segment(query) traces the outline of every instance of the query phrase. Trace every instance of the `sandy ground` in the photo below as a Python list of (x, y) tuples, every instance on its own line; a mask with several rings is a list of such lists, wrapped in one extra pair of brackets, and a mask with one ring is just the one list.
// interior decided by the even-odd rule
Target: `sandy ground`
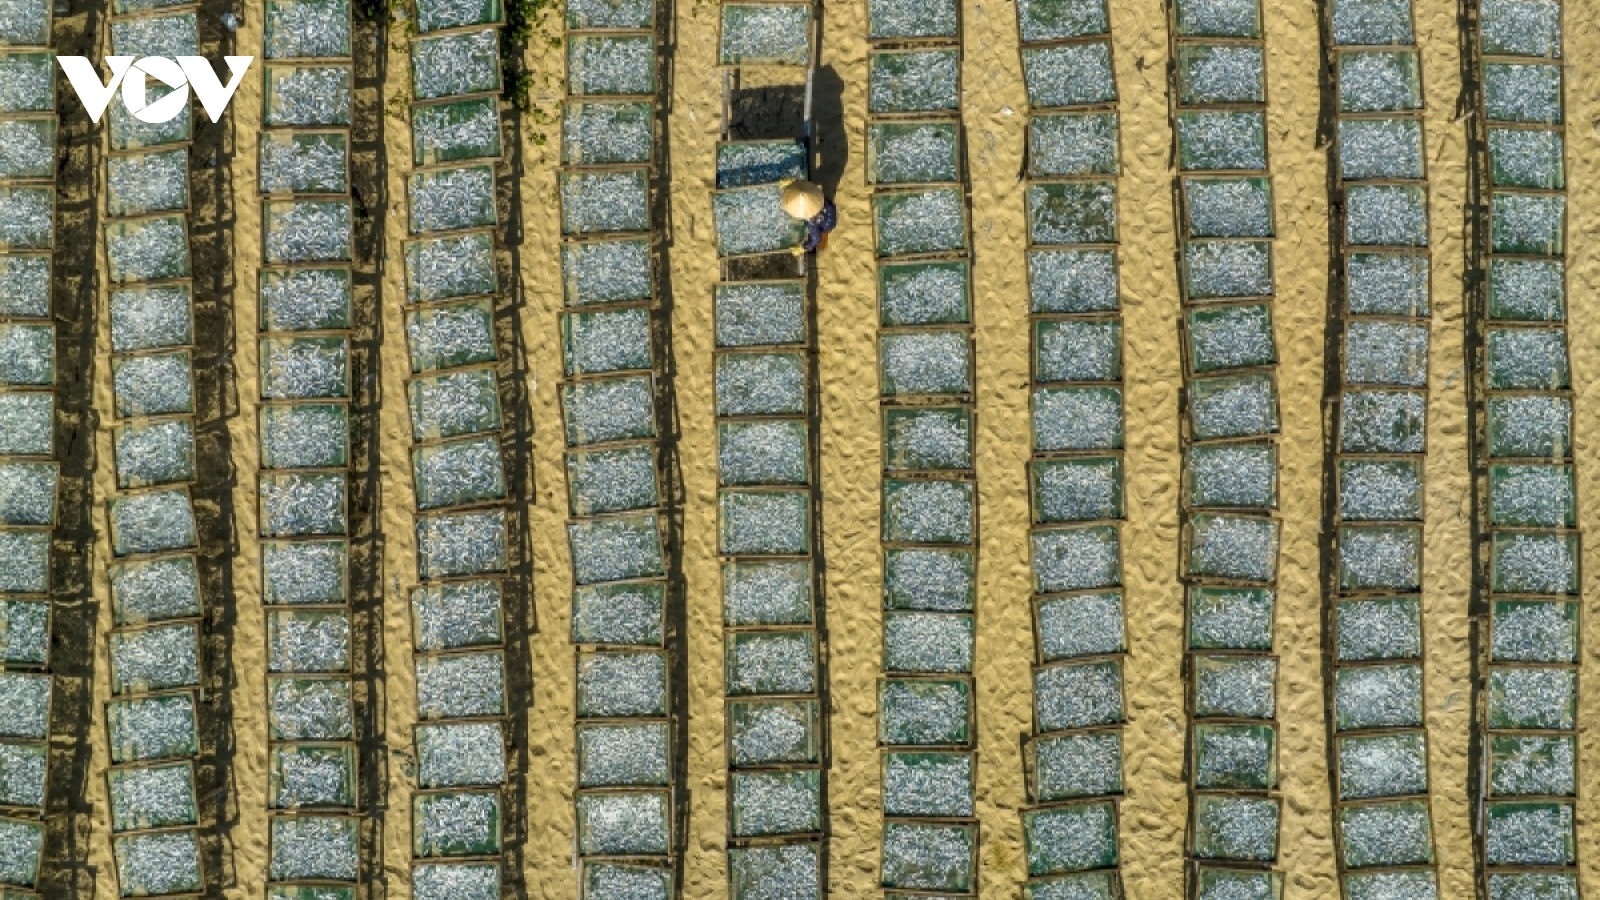
[[(1573, 380), (1576, 392), (1575, 459), (1591, 461), (1578, 470), (1579, 524), (1587, 536), (1582, 563), (1583, 595), (1591, 598), (1600, 587), (1600, 551), (1594, 536), (1600, 532), (1600, 510), (1594, 501), (1600, 496), (1600, 466), (1593, 464), (1595, 449), (1600, 446), (1600, 422), (1594, 414), (1600, 370), (1600, 349), (1592, 334), (1581, 329), (1600, 312), (1600, 275), (1587, 242), (1600, 232), (1600, 118), (1582, 102), (1600, 94), (1600, 62), (1594, 48), (1600, 47), (1600, 22), (1591, 16), (1569, 15), (1565, 27), (1566, 50), (1568, 233), (1573, 244), (1568, 257), (1568, 297)], [(1600, 766), (1596, 766), (1600, 720), (1600, 694), (1594, 687), (1597, 641), (1596, 623), (1591, 616), (1585, 620), (1579, 708), (1580, 800), (1577, 806), (1579, 845), (1593, 849), (1600, 820)], [(1600, 872), (1591, 851), (1581, 878), (1581, 890), (1592, 897), (1600, 888)]]
[[(1120, 182), (1128, 406), (1128, 516), (1124, 544), (1130, 635), (1123, 848), (1126, 889), (1133, 900), (1165, 900), (1181, 895), (1184, 821), (1181, 591), (1177, 582), (1179, 319), (1166, 89), (1167, 43), (1160, 0), (1115, 0), (1112, 6), (1121, 106), (1124, 173)], [(974, 228), (982, 563), (977, 660), (983, 893), (1014, 898), (1023, 876), (1018, 812), (1024, 800), (1019, 738), (1028, 731), (1027, 345), (1020, 168), (1025, 117), (1011, 3), (965, 2), (965, 108)], [(1283, 533), (1278, 631), (1285, 898), (1306, 900), (1336, 896), (1321, 665), (1322, 623), (1317, 551), (1325, 426), (1321, 406), (1327, 263), (1326, 151), (1318, 145), (1318, 30), (1314, 3), (1268, 3), (1270, 135), (1276, 194)], [(819, 358), (824, 383), (821, 467), (832, 693), (830, 893), (851, 900), (875, 895), (880, 811), (873, 688), (879, 665), (878, 434), (873, 336), (872, 252), (862, 171), (866, 53), (864, 3), (849, 1), (827, 8), (821, 62), (840, 76), (848, 154), (838, 198), (841, 223), (820, 263)], [(681, 0), (676, 17), (676, 75), (672, 88), (670, 265), (683, 468), (690, 660), (687, 774), (691, 813), (683, 871), (687, 899), (726, 897), (720, 617), (711, 382), (711, 287), (718, 277), (708, 208), (721, 97), (713, 67), (717, 7), (708, 0)], [(1443, 898), (1471, 897), (1473, 856), (1465, 785), (1471, 709), (1467, 607), (1471, 570), (1460, 288), (1465, 161), (1455, 3), (1416, 0), (1425, 75), (1434, 268), (1425, 599), (1433, 809)], [(536, 610), (524, 876), (529, 897), (573, 899), (573, 649), (568, 639), (568, 575), (559, 411), (557, 213), (554, 203), (557, 126), (523, 117), (521, 323), (531, 381), (535, 502), (530, 514)], [(237, 753), (229, 782), (236, 801), (229, 897), (259, 897), (266, 874), (264, 645), (255, 549), (255, 282), (261, 222), (254, 192), (259, 80), (248, 78), (234, 100), (236, 398), (232, 438), (237, 555), (234, 576), (237, 611), (232, 660)], [(405, 588), (414, 582), (400, 255), (409, 134), (403, 117), (386, 119), (389, 212), (381, 322), (380, 424), (388, 764), (384, 850), (387, 899), (409, 900), (409, 737), (415, 714)], [(1584, 259), (1586, 236), (1600, 231), (1600, 134), (1574, 114), (1568, 136), (1571, 321), (1591, 322), (1600, 267)], [(1600, 90), (1600, 20), (1575, 14), (1567, 19), (1569, 107)], [(1584, 682), (1579, 845), (1594, 848), (1600, 805), (1595, 723), (1600, 720), (1600, 694)], [(1600, 350), (1575, 332), (1573, 366), (1578, 393), (1577, 456), (1584, 460), (1600, 440), (1591, 385), (1600, 375)], [(89, 778), (97, 899), (114, 899), (103, 778)], [(529, 49), (539, 110), (554, 115), (561, 90), (562, 51), (537, 41)], [(95, 772), (107, 763), (103, 714), (109, 599), (101, 565), (94, 584), (101, 611), (96, 682)], [(392, 31), (385, 100), (406, 90), (406, 46)], [(236, 53), (260, 52), (260, 2), (246, 3)], [(110, 417), (102, 416), (96, 493), (110, 493)], [(95, 405), (109, 410), (108, 337), (101, 329)], [(1581, 496), (1597, 497), (1600, 466), (1580, 465)], [(1582, 505), (1584, 530), (1600, 534), (1600, 506)], [(1600, 892), (1600, 869), (1586, 856), (1585, 892)], [(95, 556), (110, 559), (103, 513)], [(1588, 565), (1585, 587), (1593, 595), (1600, 565)]]
[[(233, 702), (237, 747), (230, 784), (237, 800), (237, 825), (232, 836), (234, 884), (265, 887), (268, 858), (267, 821), (267, 745), (265, 608), (262, 604), (258, 510), (260, 371), (257, 326), (259, 321), (258, 282), (262, 258), (262, 218), (258, 173), (260, 132), (263, 110), (263, 12), (250, 16), (248, 7), (235, 34), (235, 52), (259, 57), (229, 107), (236, 151), (231, 168), (236, 201), (233, 302), (235, 393), (238, 415), (229, 422), (234, 470), (234, 527), (237, 540), (233, 570), (237, 613), (232, 662), (237, 688)], [(209, 603), (227, 602), (227, 598), (206, 598)]]

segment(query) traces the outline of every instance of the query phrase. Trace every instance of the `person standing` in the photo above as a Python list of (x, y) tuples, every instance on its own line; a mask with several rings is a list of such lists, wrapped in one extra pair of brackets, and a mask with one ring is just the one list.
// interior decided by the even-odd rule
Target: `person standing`
[(826, 198), (821, 187), (810, 181), (799, 179), (788, 179), (780, 183), (782, 191), (780, 204), (788, 215), (805, 223), (806, 235), (802, 245), (791, 250), (795, 256), (820, 250), (826, 243), (828, 233), (834, 229), (837, 223), (837, 211), (834, 203)]

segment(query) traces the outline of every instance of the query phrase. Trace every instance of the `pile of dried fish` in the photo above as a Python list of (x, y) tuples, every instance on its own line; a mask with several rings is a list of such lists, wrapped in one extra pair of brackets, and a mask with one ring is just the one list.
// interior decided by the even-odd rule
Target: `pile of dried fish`
[(302, 201), (268, 204), (266, 215), (265, 258), (271, 263), (291, 263), (348, 260), (351, 255), (351, 207), (349, 201)]
[(575, 581), (580, 584), (589, 584), (662, 574), (663, 563), (661, 541), (656, 516), (649, 514), (575, 522), (568, 525), (568, 537)]
[(164, 151), (155, 153), (114, 156), (107, 158), (108, 213), (117, 216), (186, 209), (189, 196), (187, 154), (182, 151)]

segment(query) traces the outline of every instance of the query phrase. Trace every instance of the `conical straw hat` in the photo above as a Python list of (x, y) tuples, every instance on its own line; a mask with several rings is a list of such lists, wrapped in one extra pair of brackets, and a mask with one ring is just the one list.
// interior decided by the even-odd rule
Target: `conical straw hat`
[(786, 213), (797, 219), (808, 220), (820, 213), (824, 207), (824, 197), (822, 189), (814, 183), (803, 180), (794, 180), (783, 187), (781, 205)]

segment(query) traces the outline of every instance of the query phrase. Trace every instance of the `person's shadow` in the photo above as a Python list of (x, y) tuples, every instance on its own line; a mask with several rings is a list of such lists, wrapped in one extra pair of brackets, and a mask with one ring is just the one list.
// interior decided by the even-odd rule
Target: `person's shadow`
[(823, 188), (826, 197), (833, 199), (849, 158), (850, 137), (845, 130), (843, 102), (843, 81), (831, 65), (819, 67), (816, 71), (813, 84), (813, 158), (816, 162), (811, 179)]
[[(802, 137), (804, 129), (804, 81), (800, 83), (735, 89), (730, 104), (731, 118), (729, 133), (734, 140), (773, 140)], [(832, 66), (817, 68), (814, 78), (812, 100), (813, 129), (811, 146), (815, 166), (809, 179), (821, 185), (827, 198), (833, 198), (849, 158), (849, 136), (844, 130), (843, 81)]]

